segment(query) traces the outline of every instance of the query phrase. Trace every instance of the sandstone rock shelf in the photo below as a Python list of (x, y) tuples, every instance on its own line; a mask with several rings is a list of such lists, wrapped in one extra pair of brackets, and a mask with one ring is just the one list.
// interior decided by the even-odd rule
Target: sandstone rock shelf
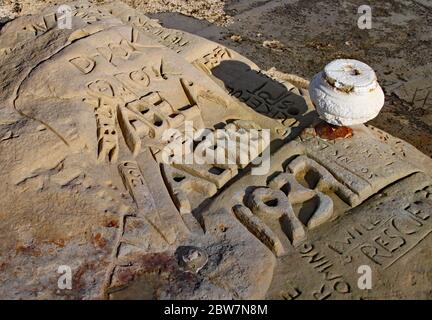
[[(18, 299), (181, 299), (336, 299), (430, 297), (430, 244), (432, 195), (432, 160), (407, 143), (371, 126), (355, 125), (353, 137), (329, 142), (315, 136), (313, 127), (320, 121), (308, 95), (307, 81), (275, 72), (265, 72), (248, 59), (221, 45), (181, 31), (163, 28), (155, 21), (119, 2), (97, 6), (81, 1), (68, 4), (73, 8), (72, 29), (58, 29), (56, 7), (48, 7), (39, 14), (20, 17), (6, 24), (0, 34), (0, 215), (0, 297)], [(241, 131), (270, 129), (270, 165), (266, 174), (252, 175), (253, 163), (236, 163), (225, 166), (202, 164), (168, 164), (163, 162), (164, 132), (169, 129), (182, 130), (191, 121), (194, 130), (230, 128)], [(376, 279), (373, 294), (357, 288), (357, 267), (363, 264), (371, 265)], [(71, 266), (74, 283), (71, 290), (58, 288), (58, 267)]]

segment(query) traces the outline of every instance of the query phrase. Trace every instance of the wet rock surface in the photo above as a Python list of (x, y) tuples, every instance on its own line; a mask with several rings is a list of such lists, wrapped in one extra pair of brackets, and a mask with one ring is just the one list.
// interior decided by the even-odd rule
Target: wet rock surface
[[(429, 268), (431, 258), (432, 160), (408, 143), (370, 125), (352, 126), (352, 137), (329, 141), (316, 135), (315, 128), (321, 123), (308, 95), (307, 81), (299, 77), (275, 71), (265, 72), (246, 57), (227, 47), (180, 30), (167, 29), (143, 14), (119, 2), (96, 6), (82, 0), (70, 4), (74, 8), (72, 29), (57, 29), (56, 7), (49, 7), (40, 13), (15, 19), (4, 26), (0, 34), (0, 186), (0, 296), (4, 298), (107, 299), (291, 299), (429, 298), (432, 280)], [(259, 175), (252, 174), (257, 164), (235, 161), (230, 165), (167, 163), (163, 161), (166, 129), (183, 129), (187, 121), (193, 121), (193, 130), (231, 128), (234, 135), (255, 130), (262, 131), (256, 138), (270, 154), (269, 168)], [(369, 265), (373, 271), (374, 291), (360, 290), (357, 285), (359, 265)], [(59, 288), (59, 266), (69, 266), (72, 272), (72, 289)], [(269, 143), (265, 144), (263, 129), (269, 129)], [(198, 139), (193, 144), (195, 151), (203, 141)]]

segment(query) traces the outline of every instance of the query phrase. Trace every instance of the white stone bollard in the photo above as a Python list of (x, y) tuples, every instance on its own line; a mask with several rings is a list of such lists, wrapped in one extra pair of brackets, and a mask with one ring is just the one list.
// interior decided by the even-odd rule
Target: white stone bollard
[(347, 59), (338, 59), (327, 64), (323, 71), (314, 76), (310, 84), (309, 89), (310, 96), (320, 117), (328, 123), (339, 126), (347, 126), (365, 123), (377, 116), (384, 104), (385, 99), (383, 90), (378, 83), (376, 75), (373, 69), (366, 64), (357, 60)]

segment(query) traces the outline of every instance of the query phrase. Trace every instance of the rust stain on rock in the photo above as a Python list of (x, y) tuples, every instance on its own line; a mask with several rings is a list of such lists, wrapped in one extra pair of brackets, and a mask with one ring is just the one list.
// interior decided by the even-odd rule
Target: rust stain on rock
[(37, 248), (35, 244), (31, 243), (33, 244), (25, 245), (21, 244), (16, 246), (16, 253), (19, 254), (29, 255), (31, 256), (38, 257), (42, 255), (41, 251)]
[(318, 136), (323, 139), (328, 140), (334, 140), (340, 138), (347, 138), (352, 137), (353, 133), (353, 131), (350, 127), (342, 126), (337, 126), (329, 124), (325, 122), (322, 122), (315, 127), (315, 131)]
[(100, 234), (102, 233), (98, 233), (92, 237), (92, 241), (94, 245), (100, 248), (104, 248), (106, 246), (107, 242), (107, 240)]
[(110, 228), (118, 228), (119, 226), (119, 221), (114, 219), (113, 219), (111, 220), (110, 220), (105, 223), (105, 227)]

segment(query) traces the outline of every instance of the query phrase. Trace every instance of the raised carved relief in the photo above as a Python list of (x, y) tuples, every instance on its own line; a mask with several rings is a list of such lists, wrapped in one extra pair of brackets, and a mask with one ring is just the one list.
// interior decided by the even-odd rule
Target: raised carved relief
[(137, 50), (133, 44), (125, 39), (121, 39), (118, 43), (114, 42), (110, 43), (106, 46), (101, 47), (97, 48), (98, 51), (106, 60), (114, 65), (117, 65), (117, 59), (128, 60)]
[(309, 110), (305, 101), (296, 87), (288, 83), (282, 84), (269, 77), (264, 74), (252, 69), (247, 65), (239, 61), (226, 59), (222, 59), (217, 65), (213, 67), (211, 73), (223, 82), (224, 86), (230, 95), (244, 103), (257, 112), (282, 122), (291, 119), (301, 120)]
[(103, 161), (108, 160), (109, 162), (117, 160), (119, 151), (118, 133), (116, 124), (117, 114), (117, 104), (114, 98), (114, 90), (110, 83), (105, 80), (97, 80), (88, 84), (89, 92), (97, 98), (90, 100), (94, 108), (97, 129), (98, 149), (98, 160)]
[(77, 68), (84, 74), (87, 74), (91, 72), (94, 68), (96, 64), (95, 61), (90, 58), (83, 56), (81, 57), (77, 57), (70, 60), (68, 61), (72, 64)]
[[(259, 187), (246, 195), (245, 202), (246, 207), (242, 205), (233, 208), (236, 216), (246, 227), (277, 255), (281, 255), (286, 251), (278, 248), (283, 241), (279, 238), (283, 233), (295, 247), (307, 239), (307, 231), (312, 230), (323, 224), (335, 218), (333, 199), (328, 194), (334, 193), (346, 201), (355, 196), (350, 190), (335, 180), (327, 170), (314, 161), (302, 155), (295, 157), (286, 165), (286, 171), (275, 175), (269, 181), (267, 187)], [(269, 225), (278, 230), (270, 232)]]
[(137, 217), (146, 219), (160, 234), (164, 240), (171, 244), (175, 241), (175, 234), (173, 231), (173, 226), (165, 225), (159, 214), (156, 203), (136, 161), (128, 161), (119, 164), (118, 168), (124, 184), (127, 189), (134, 200), (138, 208)]
[(211, 70), (220, 64), (223, 60), (230, 59), (231, 59), (231, 54), (228, 49), (219, 46), (212, 50), (213, 51), (194, 61), (193, 64), (205, 72), (209, 74), (211, 74)]
[(386, 186), (417, 171), (414, 166), (404, 161), (394, 150), (390, 145), (381, 142), (375, 139), (370, 139), (367, 134), (359, 132), (350, 139), (338, 141), (331, 143), (315, 137), (302, 140), (307, 149), (306, 154), (327, 169), (339, 182), (349, 187), (358, 198), (350, 197), (349, 202), (353, 206), (358, 204)]

